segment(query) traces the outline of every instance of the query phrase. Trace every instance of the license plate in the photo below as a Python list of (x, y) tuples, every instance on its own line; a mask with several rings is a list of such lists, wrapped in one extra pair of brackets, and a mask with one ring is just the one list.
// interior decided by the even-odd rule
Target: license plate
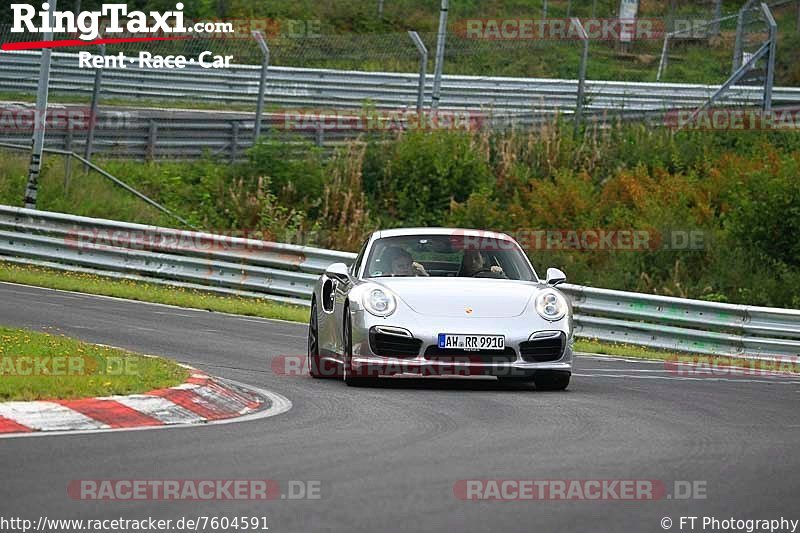
[(503, 335), (482, 335), (460, 334), (438, 334), (438, 347), (442, 349), (457, 349), (474, 351), (487, 350), (496, 350), (501, 351), (505, 348)]

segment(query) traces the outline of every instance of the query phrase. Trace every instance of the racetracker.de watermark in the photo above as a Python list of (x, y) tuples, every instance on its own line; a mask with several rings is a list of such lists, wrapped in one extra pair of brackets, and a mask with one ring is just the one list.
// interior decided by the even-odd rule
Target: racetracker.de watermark
[(676, 480), (671, 482), (660, 480), (634, 479), (467, 479), (457, 481), (453, 487), (453, 494), (457, 499), (469, 501), (558, 501), (562, 500), (579, 501), (651, 501), (668, 499), (681, 500), (705, 500), (707, 496), (707, 482), (700, 480)]
[(99, 228), (70, 230), (64, 238), (65, 245), (70, 249), (89, 252), (112, 250), (123, 248), (140, 251), (149, 251), (198, 255), (218, 253), (229, 253), (235, 255), (247, 255), (251, 254), (285, 264), (298, 265), (304, 262), (307, 258), (301, 253), (287, 250), (284, 245), (262, 239), (272, 237), (259, 230), (226, 230), (212, 233), (156, 228), (123, 230)]
[[(418, 361), (416, 352), (401, 355), (395, 354), (391, 357), (371, 359), (367, 361), (360, 361), (348, 371), (348, 375), (365, 378), (376, 378), (382, 376), (433, 377), (468, 377), (472, 376), (527, 377), (526, 371), (510, 365), (507, 358), (499, 355), (495, 358), (477, 355), (473, 356), (465, 355), (439, 356), (434, 360)], [(308, 378), (312, 370), (315, 376), (330, 378), (342, 378), (344, 374), (342, 365), (328, 359), (314, 360), (309, 361), (307, 355), (280, 355), (271, 359), (271, 369), (276, 376)], [(500, 365), (490, 369), (489, 365)]]
[[(485, 40), (539, 40), (544, 41), (577, 40), (625, 41), (636, 40), (662, 40), (665, 34), (665, 23), (663, 19), (644, 18), (630, 19), (608, 18), (592, 18), (580, 19), (580, 24), (576, 23), (576, 19), (566, 18), (493, 18), (479, 19), (459, 20), (455, 25), (455, 33), (466, 39)], [(694, 23), (688, 20), (688, 24), (683, 22), (677, 26), (692, 28)]]
[(2, 107), (0, 111), (0, 131), (19, 132), (32, 132), (37, 124), (44, 118), (44, 123), (47, 131), (78, 131), (87, 130), (92, 126), (104, 129), (125, 129), (131, 126), (134, 118), (132, 113), (124, 111), (104, 111), (95, 115), (89, 107), (78, 107), (48, 108), (44, 114), (42, 108), (28, 107)]
[(775, 108), (770, 111), (764, 111), (760, 109), (741, 108), (716, 108), (708, 109), (697, 112), (691, 109), (670, 110), (665, 114), (664, 121), (665, 125), (672, 129), (680, 129), (706, 131), (800, 131), (800, 107), (789, 107)]
[(274, 128), (290, 131), (342, 131), (387, 132), (421, 130), (425, 131), (436, 130), (464, 130), (468, 131), (480, 129), (494, 118), (499, 118), (484, 112), (467, 110), (444, 110), (420, 113), (413, 109), (381, 109), (365, 110), (360, 112), (346, 111), (286, 110), (272, 115), (275, 119)]
[(322, 482), (318, 480), (291, 480), (283, 482), (270, 479), (182, 479), (160, 480), (115, 479), (117, 480), (71, 480), (67, 487), (67, 494), (72, 500), (95, 501), (214, 501), (236, 500), (251, 501), (284, 500), (318, 500), (322, 498), (321, 490)]
[[(710, 242), (704, 230), (685, 229), (652, 230), (629, 228), (608, 229), (604, 228), (584, 229), (523, 229), (507, 232), (525, 251), (578, 251), (599, 252), (628, 251), (640, 252), (657, 251), (696, 251), (708, 249)], [(500, 237), (499, 233), (488, 231), (457, 231), (450, 238), (453, 249), (484, 251), (491, 251), (507, 248), (515, 248), (514, 244)]]
[(116, 356), (107, 356), (101, 359), (82, 355), (67, 355), (55, 356), (33, 355), (0, 355), (0, 378), (13, 377), (52, 377), (56, 378), (65, 377), (90, 376), (140, 376), (139, 361), (135, 358)]
[(800, 378), (800, 356), (776, 356), (754, 355), (748, 358), (747, 353), (735, 358), (730, 358), (718, 356), (696, 355), (681, 355), (675, 354), (665, 359), (664, 366), (666, 371), (677, 376), (693, 378), (739, 378), (762, 377), (787, 377)]

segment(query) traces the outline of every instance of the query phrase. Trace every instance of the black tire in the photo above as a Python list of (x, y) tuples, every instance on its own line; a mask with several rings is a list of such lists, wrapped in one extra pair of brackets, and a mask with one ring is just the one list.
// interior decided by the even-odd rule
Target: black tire
[(318, 328), (317, 305), (314, 298), (312, 302), (308, 331), (308, 353), (307, 357), (308, 373), (312, 378), (319, 379), (326, 377), (320, 370), (322, 365), (319, 353), (319, 343)]
[(344, 352), (343, 357), (344, 362), (342, 372), (343, 380), (346, 385), (355, 387), (362, 386), (369, 384), (372, 380), (368, 378), (354, 376), (352, 368), (352, 328), (349, 310), (346, 306), (344, 310), (343, 335)]
[(532, 383), (534, 380), (533, 376), (501, 376), (503, 377), (498, 377), (498, 381), (502, 383), (511, 384), (525, 384)]
[(533, 377), (536, 389), (544, 391), (563, 391), (568, 387), (571, 376), (571, 372), (565, 371), (538, 371)]

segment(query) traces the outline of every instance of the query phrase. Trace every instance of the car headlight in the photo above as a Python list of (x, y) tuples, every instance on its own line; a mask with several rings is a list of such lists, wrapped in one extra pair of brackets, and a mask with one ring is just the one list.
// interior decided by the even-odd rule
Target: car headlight
[(564, 317), (567, 311), (567, 303), (563, 296), (556, 292), (551, 290), (546, 290), (538, 294), (536, 298), (535, 305), (536, 309), (540, 316), (549, 321), (557, 321)]
[(389, 292), (381, 288), (374, 288), (366, 291), (363, 298), (363, 303), (366, 310), (370, 313), (376, 316), (383, 317), (391, 315), (396, 310), (396, 298)]

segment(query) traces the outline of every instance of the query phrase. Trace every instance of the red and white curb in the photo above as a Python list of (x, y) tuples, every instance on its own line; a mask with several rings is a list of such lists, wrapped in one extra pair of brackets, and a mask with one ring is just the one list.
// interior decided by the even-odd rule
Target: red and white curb
[(155, 390), (142, 394), (58, 401), (0, 402), (0, 438), (9, 437), (90, 433), (120, 430), (155, 429), (173, 427), (240, 422), (269, 417), (288, 411), (293, 404), (285, 397), (262, 389), (232, 381), (223, 381), (191, 368), (193, 374), (183, 384), (170, 388)]

